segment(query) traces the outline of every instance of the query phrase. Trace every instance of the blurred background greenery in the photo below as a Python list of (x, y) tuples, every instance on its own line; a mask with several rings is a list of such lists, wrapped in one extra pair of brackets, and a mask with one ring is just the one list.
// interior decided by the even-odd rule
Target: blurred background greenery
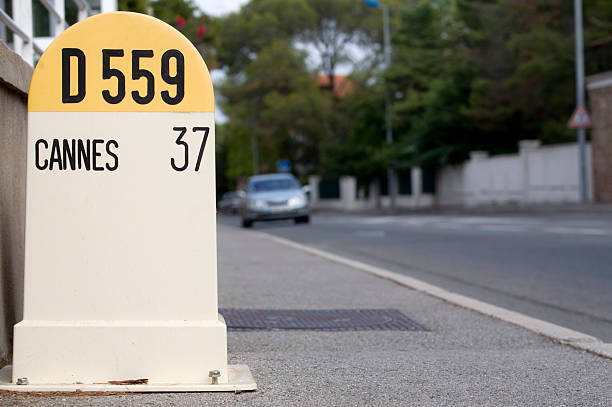
[[(219, 192), (235, 188), (240, 179), (254, 172), (253, 143), (257, 143), (259, 172), (274, 172), (278, 159), (289, 159), (294, 173), (304, 181), (309, 174), (324, 174), (329, 177), (351, 174), (363, 184), (384, 176), (386, 167), (392, 162), (401, 170), (415, 165), (431, 168), (464, 161), (472, 150), (484, 150), (493, 154), (516, 151), (519, 139), (539, 139), (545, 144), (574, 141), (575, 134), (566, 124), (575, 106), (574, 83), (573, 0), (388, 0), (381, 2), (389, 7), (392, 44), (392, 65), (386, 68), (383, 62), (381, 12), (357, 0), (250, 0), (237, 12), (220, 17), (207, 16), (191, 0), (119, 0), (119, 9), (152, 14), (183, 32), (202, 54), (209, 68), (223, 70), (225, 79), (216, 87), (218, 102), (228, 120), (217, 126), (217, 180)], [(588, 74), (612, 69), (612, 0), (584, 0), (586, 65)], [(385, 144), (384, 89), (389, 86), (393, 99), (392, 119), (395, 143)]]

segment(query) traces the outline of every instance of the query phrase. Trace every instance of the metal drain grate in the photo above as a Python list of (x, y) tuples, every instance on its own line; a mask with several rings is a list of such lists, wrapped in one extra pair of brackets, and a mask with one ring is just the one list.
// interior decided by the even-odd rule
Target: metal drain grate
[(327, 331), (356, 331), (379, 330), (414, 331), (430, 331), (427, 327), (416, 322), (398, 310), (390, 309), (346, 309), (324, 310), (275, 310), (253, 309), (220, 309), (219, 311), (225, 319), (229, 331), (276, 330), (304, 330)]

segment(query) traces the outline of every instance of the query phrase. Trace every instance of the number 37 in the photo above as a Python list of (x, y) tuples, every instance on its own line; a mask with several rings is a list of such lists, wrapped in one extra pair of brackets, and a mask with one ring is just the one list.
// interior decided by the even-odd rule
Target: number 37
[[(183, 147), (184, 152), (184, 156), (182, 165), (178, 165), (178, 160), (174, 158), (171, 158), (170, 163), (172, 168), (177, 171), (183, 171), (187, 169), (189, 165), (189, 145), (183, 138), (187, 132), (187, 127), (173, 127), (173, 131), (180, 132), (175, 142), (177, 145)], [(195, 172), (199, 171), (205, 147), (209, 132), (209, 127), (192, 127), (192, 133), (203, 132), (202, 141), (200, 146), (195, 168)]]

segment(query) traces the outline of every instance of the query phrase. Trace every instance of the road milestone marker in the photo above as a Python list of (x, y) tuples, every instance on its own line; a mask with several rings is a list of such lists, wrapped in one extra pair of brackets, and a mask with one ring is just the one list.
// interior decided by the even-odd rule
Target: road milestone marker
[(246, 365), (227, 365), (226, 325), (218, 313), (216, 252), (214, 99), (212, 83), (206, 65), (193, 45), (175, 29), (152, 17), (134, 13), (117, 12), (93, 16), (69, 28), (54, 41), (38, 61), (31, 83), (28, 106), (26, 241), (24, 319), (15, 326), (13, 365), (2, 370), (2, 389), (30, 391), (220, 391), (253, 390), (257, 387)]

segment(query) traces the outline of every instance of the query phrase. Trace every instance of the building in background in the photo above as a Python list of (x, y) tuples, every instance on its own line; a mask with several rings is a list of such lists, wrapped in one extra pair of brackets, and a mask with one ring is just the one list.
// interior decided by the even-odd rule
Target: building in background
[(588, 93), (588, 106), (590, 110), (593, 126), (589, 133), (593, 151), (593, 201), (597, 203), (612, 203), (612, 162), (610, 158), (612, 154), (612, 38), (608, 36), (585, 44), (585, 59), (587, 71), (586, 86)]
[(42, 53), (55, 38), (69, 26), (91, 15), (107, 12), (117, 11), (117, 0), (0, 0), (0, 39), (23, 58), (28, 64), (34, 65)]

